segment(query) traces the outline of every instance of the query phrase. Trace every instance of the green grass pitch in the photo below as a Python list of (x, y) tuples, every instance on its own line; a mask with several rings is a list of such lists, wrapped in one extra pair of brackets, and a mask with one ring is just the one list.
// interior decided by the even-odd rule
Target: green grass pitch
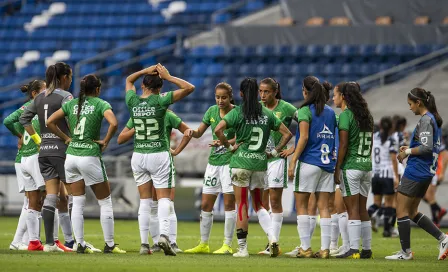
[[(374, 260), (345, 260), (333, 259), (327, 260), (290, 258), (282, 255), (277, 258), (256, 255), (267, 243), (266, 237), (258, 224), (250, 224), (248, 243), (251, 256), (246, 259), (238, 259), (228, 256), (179, 254), (175, 257), (166, 256), (162, 253), (144, 256), (138, 254), (140, 243), (138, 225), (137, 221), (115, 221), (115, 241), (128, 253), (123, 255), (106, 255), (101, 253), (89, 255), (80, 255), (73, 253), (62, 253), (24, 252), (12, 251), (8, 249), (17, 224), (17, 218), (0, 217), (0, 271), (109, 271), (208, 271), (212, 272), (225, 271), (321, 271), (342, 272), (355, 271), (359, 272), (372, 271), (426, 271), (430, 272), (441, 271), (448, 271), (448, 261), (437, 261), (438, 250), (436, 241), (422, 230), (416, 228), (412, 228), (412, 244), (415, 260), (411, 261), (386, 261), (384, 257), (399, 249), (399, 239), (383, 239), (379, 233), (373, 233), (372, 247), (374, 254)], [(199, 222), (178, 222), (178, 244), (181, 249), (187, 249), (196, 245), (199, 239)], [(284, 224), (281, 234), (280, 245), (283, 252), (291, 251), (299, 242), (296, 225), (290, 224)], [(104, 245), (101, 228), (99, 220), (85, 220), (85, 236), (87, 241), (102, 249)], [(223, 223), (214, 223), (212, 231), (210, 245), (212, 251), (218, 249), (221, 245), (223, 237)], [(320, 239), (319, 228), (317, 228), (312, 241), (313, 250), (317, 250), (320, 246)], [(235, 237), (233, 249), (237, 245)], [(59, 237), (63, 237), (60, 232)]]

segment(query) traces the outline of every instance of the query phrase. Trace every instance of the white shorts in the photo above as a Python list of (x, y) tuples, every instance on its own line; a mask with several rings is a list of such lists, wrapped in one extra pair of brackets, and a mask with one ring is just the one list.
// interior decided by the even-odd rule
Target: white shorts
[(315, 193), (316, 192), (334, 192), (334, 174), (325, 171), (320, 167), (302, 162), (299, 162), (296, 167), (296, 172), (294, 180), (294, 191), (297, 192)]
[(264, 189), (265, 185), (265, 176), (266, 172), (264, 171), (253, 171), (245, 169), (234, 168), (232, 169), (231, 170), (231, 174), (232, 184), (239, 187), (249, 187), (249, 190), (253, 190), (258, 188), (260, 189)]
[(272, 188), (287, 188), (287, 171), (286, 160), (284, 159), (280, 159), (270, 162), (268, 162), (268, 165), (265, 178), (265, 189)]
[(138, 153), (134, 152), (132, 156), (131, 165), (133, 173), (137, 186), (140, 186), (152, 180), (155, 189), (171, 188), (175, 188), (175, 173), (171, 155), (166, 151), (162, 152), (146, 154)]
[(27, 157), (22, 157), (21, 162), (21, 169), (23, 180), (24, 187), (26, 192), (39, 190), (38, 189), (45, 186), (44, 180), (40, 171), (38, 159), (38, 154)]
[(354, 195), (359, 194), (365, 197), (368, 197), (371, 185), (371, 171), (351, 170), (342, 170), (341, 182), (340, 187), (342, 194), (345, 197)]
[(204, 194), (214, 194), (216, 195), (220, 193), (229, 194), (233, 194), (233, 187), (230, 174), (230, 170), (229, 165), (219, 166), (214, 166), (207, 163), (206, 171), (204, 175), (203, 187), (202, 192)]
[(24, 179), (21, 169), (21, 164), (19, 163), (15, 163), (15, 168), (17, 180), (19, 191), (19, 193), (23, 193), (25, 192)]
[(436, 173), (436, 176), (435, 174), (431, 182), (431, 185), (436, 186), (437, 186), (438, 181), (438, 177)]
[(66, 180), (67, 183), (72, 183), (76, 182), (83, 179), (86, 186), (91, 186), (108, 180), (105, 167), (103, 162), (100, 157), (92, 156), (78, 156), (67, 154), (66, 159), (64, 166), (65, 170)]

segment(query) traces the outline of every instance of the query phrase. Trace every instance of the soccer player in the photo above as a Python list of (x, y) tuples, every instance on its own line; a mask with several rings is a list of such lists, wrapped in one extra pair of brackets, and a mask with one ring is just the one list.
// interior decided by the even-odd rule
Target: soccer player
[[(273, 158), (268, 159), (268, 167), (265, 178), (265, 188), (263, 192), (263, 206), (271, 211), (270, 215), (276, 238), (279, 241), (283, 218), (282, 198), (283, 188), (287, 188), (287, 179), (286, 175), (287, 171), (287, 159), (282, 157)], [(280, 119), (286, 127), (290, 126), (295, 113), (297, 109), (289, 103), (281, 99), (282, 97), (279, 83), (275, 79), (269, 78), (265, 78), (260, 82), (259, 91), (260, 98), (263, 106), (272, 111), (276, 117)], [(266, 152), (270, 153), (279, 143), (282, 136), (278, 131), (271, 131), (267, 147)], [(259, 252), (259, 254), (270, 255), (269, 248), (270, 246), (269, 241), (264, 251)]]
[(437, 110), (434, 96), (429, 92), (421, 88), (414, 88), (408, 94), (407, 98), (410, 109), (414, 114), (422, 116), (417, 125), (412, 135), (411, 139), (410, 146), (401, 146), (398, 160), (402, 163), (405, 158), (408, 158), (404, 174), (398, 186), (397, 205), (397, 218), (401, 246), (401, 250), (393, 255), (385, 257), (386, 259), (393, 260), (409, 260), (413, 259), (413, 255), (410, 244), (410, 219), (420, 227), (437, 239), (439, 243), (439, 251), (438, 260), (443, 260), (447, 258), (448, 254), (448, 235), (444, 234), (430, 219), (418, 211), (418, 207), (421, 200), (424, 196), (437, 170), (437, 161), (440, 150), (441, 140), (441, 128), (443, 121)]
[[(182, 99), (190, 94), (194, 91), (195, 87), (188, 82), (170, 75), (167, 69), (161, 64), (157, 64), (137, 72), (127, 77), (126, 82), (126, 103), (133, 121), (135, 130), (134, 152), (132, 158), (131, 164), (135, 179), (138, 186), (152, 180), (157, 193), (158, 203), (158, 212), (160, 235), (158, 243), (160, 247), (164, 250), (165, 255), (176, 255), (169, 238), (170, 222), (169, 218), (174, 206), (170, 198), (172, 189), (175, 187), (173, 176), (173, 163), (165, 133), (165, 117), (168, 106)], [(163, 85), (163, 80), (166, 80), (178, 86), (178, 90), (161, 94), (160, 91)], [(139, 97), (136, 93), (136, 89), (133, 83), (142, 76), (144, 76), (141, 87), (144, 93)]]
[[(336, 116), (332, 108), (326, 105), (327, 100), (324, 92), (324, 88), (314, 77), (306, 77), (302, 89), (305, 101), (298, 110), (298, 118), (300, 133), (300, 137), (288, 169), (288, 174), (289, 178), (294, 180), (298, 230), (301, 242), (301, 246), (297, 255), (300, 258), (309, 258), (313, 257), (311, 246), (311, 239), (310, 222), (308, 212), (308, 204), (311, 193), (315, 193), (317, 204), (321, 218), (320, 222), (321, 228), (321, 249), (313, 256), (317, 258), (329, 259), (329, 252), (331, 233), (331, 219), (328, 208), (328, 204), (330, 193), (334, 191), (334, 185), (333, 176), (335, 161), (332, 157), (335, 149)], [(314, 82), (311, 88), (306, 88), (308, 82)], [(300, 159), (299, 165), (296, 163)]]
[[(42, 251), (43, 247), (40, 241), (40, 222), (39, 220), (41, 208), (40, 201), (40, 192), (45, 190), (45, 185), (41, 174), (39, 170), (38, 159), (39, 148), (31, 139), (19, 122), (19, 119), (25, 108), (36, 96), (46, 88), (45, 82), (41, 80), (35, 80), (21, 87), (21, 91), (27, 94), (30, 100), (17, 110), (8, 116), (3, 122), (6, 127), (19, 138), (19, 150), (16, 159), (15, 165), (20, 194), (25, 192), (24, 202), (19, 219), (19, 223), (13, 241), (10, 246), (10, 250), (21, 250)], [(32, 123), (35, 130), (39, 132), (39, 121), (34, 117)], [(24, 238), (26, 232), (28, 239)]]
[[(372, 231), (370, 218), (366, 209), (366, 205), (368, 194), (370, 189), (372, 164), (371, 159), (371, 153), (373, 130), (373, 118), (369, 110), (366, 102), (362, 96), (359, 84), (355, 82), (348, 82), (339, 88), (335, 89), (333, 100), (336, 106), (344, 111), (339, 116), (339, 142), (338, 157), (334, 177), (336, 183), (341, 184), (341, 188), (348, 213), (348, 232), (349, 236), (350, 250), (344, 254), (336, 256), (339, 258), (366, 259), (372, 258), (371, 243)], [(359, 243), (362, 236), (362, 251), (360, 255), (359, 251)]]
[[(215, 134), (228, 151), (235, 151), (230, 160), (231, 176), (234, 187), (235, 199), (238, 206), (238, 216), (236, 225), (238, 242), (239, 247), (238, 252), (233, 254), (234, 257), (249, 257), (247, 246), (248, 224), (248, 188), (252, 196), (253, 207), (257, 214), (264, 232), (268, 234), (270, 243), (270, 251), (271, 257), (277, 257), (279, 253), (279, 248), (269, 214), (262, 204), (262, 195), (261, 191), (264, 187), (264, 178), (267, 167), (268, 156), (277, 157), (291, 138), (292, 134), (284, 124), (269, 110), (263, 107), (258, 101), (258, 85), (256, 79), (252, 78), (246, 78), (241, 82), (240, 89), (240, 95), (243, 100), (241, 106), (230, 111), (219, 123), (215, 130)], [(279, 144), (269, 154), (265, 151), (271, 130), (278, 131), (282, 134), (282, 138)], [(232, 128), (235, 130), (237, 147), (231, 146), (224, 134), (224, 130)]]
[[(101, 87), (101, 80), (96, 76), (91, 74), (84, 77), (81, 81), (79, 98), (71, 100), (50, 116), (46, 123), (49, 129), (56, 135), (68, 144), (65, 168), (67, 182), (70, 186), (73, 196), (72, 223), (77, 243), (77, 253), (95, 253), (87, 245), (84, 239), (84, 220), (83, 213), (86, 201), (85, 186), (91, 186), (100, 207), (100, 219), (105, 242), (104, 253), (127, 253), (118, 248), (114, 242), (114, 219), (110, 188), (104, 164), (101, 159), (101, 154), (107, 147), (110, 140), (116, 132), (118, 124), (109, 103), (99, 98)], [(57, 126), (66, 116), (72, 137), (72, 139)], [(109, 124), (108, 132), (104, 139), (100, 141), (100, 131), (103, 118), (107, 120)]]
[[(138, 213), (138, 217), (141, 240), (141, 245), (140, 254), (152, 254), (152, 252), (157, 252), (161, 250), (158, 245), (159, 231), (159, 222), (157, 214), (157, 209), (158, 207), (157, 196), (151, 179), (149, 181), (139, 186), (138, 187), (140, 198), (140, 204)], [(174, 112), (167, 110), (165, 117), (165, 135), (169, 146), (171, 142), (170, 137), (173, 128), (178, 129), (181, 133), (185, 133), (189, 128)], [(177, 238), (177, 217), (174, 208), (174, 200), (175, 190), (173, 187), (170, 198), (173, 208), (170, 215), (170, 232), (169, 237), (173, 250), (177, 253), (183, 252), (179, 248), (176, 242)], [(118, 144), (122, 144), (130, 140), (135, 134), (134, 122), (130, 118), (125, 127), (117, 138)], [(171, 156), (177, 156), (184, 149), (191, 139), (189, 136), (184, 136), (181, 142), (175, 150), (171, 149)], [(153, 240), (153, 246), (149, 248), (148, 231), (151, 235)], [(173, 174), (173, 179), (175, 176), (175, 171)]]
[[(192, 132), (193, 137), (198, 138), (203, 135), (207, 128), (211, 126), (213, 141), (206, 170), (204, 176), (202, 195), (200, 230), (201, 240), (198, 246), (184, 251), (187, 253), (210, 253), (209, 243), (209, 239), (213, 222), (213, 208), (216, 200), (219, 193), (223, 193), (225, 214), (224, 241), (221, 248), (213, 252), (215, 254), (233, 254), (231, 246), (236, 222), (235, 199), (233, 188), (231, 180), (229, 164), (232, 153), (227, 150), (218, 139), (215, 133), (216, 125), (234, 108), (232, 87), (228, 83), (221, 82), (215, 88), (215, 95), (216, 105), (210, 107), (206, 112), (198, 129)], [(235, 129), (226, 129), (224, 132), (226, 138), (231, 139), (234, 145)]]

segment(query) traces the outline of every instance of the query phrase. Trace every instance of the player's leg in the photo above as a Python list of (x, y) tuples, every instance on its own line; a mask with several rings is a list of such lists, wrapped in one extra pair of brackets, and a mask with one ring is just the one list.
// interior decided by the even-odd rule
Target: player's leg
[(341, 187), (337, 185), (335, 191), (335, 205), (336, 211), (338, 215), (338, 220), (339, 230), (341, 234), (342, 242), (342, 246), (336, 251), (338, 252), (333, 252), (332, 256), (335, 256), (346, 253), (350, 248), (349, 244), (348, 223), (348, 215), (346, 207), (343, 199), (342, 192), (340, 188)]
[(321, 240), (321, 246), (320, 250), (315, 255), (316, 258), (328, 259), (330, 256), (331, 230), (331, 215), (329, 207), (330, 197), (330, 193), (333, 191), (334, 185), (333, 173), (329, 173), (320, 169), (321, 172), (315, 193), (320, 216)]
[[(141, 245), (140, 254), (151, 254), (152, 252), (149, 245), (149, 238), (148, 238), (150, 230), (151, 204), (152, 197), (151, 186), (152, 188), (150, 181), (145, 181), (147, 182), (137, 183), (140, 199), (140, 203), (138, 213), (138, 217), (139, 229), (140, 233)], [(158, 225), (157, 228), (158, 230)]]
[(179, 253), (184, 252), (178, 247), (177, 242), (177, 216), (175, 210), (174, 204), (175, 194), (175, 188), (172, 188), (170, 197), (171, 201), (171, 207), (172, 205), (171, 211), (170, 218), (169, 216), (170, 223), (169, 240), (170, 238), (171, 245), (173, 249), (176, 253)]
[(16, 176), (19, 189), (19, 193), (23, 193), (23, 204), (15, 234), (13, 240), (10, 245), (10, 250), (27, 250), (28, 246), (28, 243), (22, 243), (23, 237), (27, 231), (27, 218), (28, 210), (27, 212), (28, 206), (28, 199), (25, 191), (21, 169), (21, 163), (15, 163)]
[(150, 211), (149, 230), (152, 238), (153, 244), (152, 248), (151, 246), (151, 251), (155, 252), (159, 252), (162, 250), (161, 249), (158, 244), (158, 240), (160, 236), (159, 222), (158, 213), (158, 205), (156, 189), (154, 188), (152, 180), (151, 179), (150, 184), (152, 196), (152, 201), (150, 198)]
[[(371, 247), (372, 233), (372, 226), (371, 222), (370, 217), (367, 210), (367, 200), (371, 187), (371, 173), (364, 170), (360, 179), (361, 180), (359, 200), (359, 211), (361, 222), (361, 224), (362, 252), (361, 250), (360, 257), (362, 259), (369, 259), (373, 258)], [(393, 185), (393, 180), (391, 184)]]
[(334, 191), (329, 194), (328, 209), (330, 214), (331, 220), (331, 237), (330, 250), (330, 254), (334, 254), (338, 249), (338, 244), (340, 232), (339, 229), (339, 217), (336, 210), (335, 203), (335, 191), (333, 190)]
[(317, 225), (317, 202), (316, 197), (314, 193), (313, 192), (310, 196), (308, 206), (308, 213), (310, 224), (310, 237), (312, 238), (313, 235), (316, 227)]
[(378, 231), (377, 224), (377, 220), (378, 216), (377, 215), (382, 205), (382, 198), (383, 198), (382, 194), (383, 188), (382, 183), (382, 179), (381, 179), (377, 177), (373, 177), (372, 180), (372, 193), (374, 197), (373, 199), (373, 203), (368, 209), (368, 213), (371, 219), (372, 223), (372, 229), (375, 233), (376, 232)]
[[(272, 223), (277, 242), (278, 242), (280, 238), (280, 234), (282, 226), (283, 218), (283, 214), (282, 199), (283, 189), (287, 187), (287, 169), (286, 160), (280, 159), (267, 164), (270, 174), (268, 172), (269, 190), (270, 203), (271, 211), (271, 215)], [(267, 209), (268, 209), (268, 206), (263, 206)]]
[(231, 169), (231, 177), (234, 190), (235, 200), (238, 210), (236, 225), (236, 231), (238, 243), (238, 251), (232, 255), (235, 257), (249, 257), (247, 246), (248, 224), (248, 210), (249, 206), (248, 199), (248, 194), (252, 172), (248, 170), (242, 169)]
[[(69, 195), (67, 193), (66, 187), (62, 182), (60, 184), (59, 199), (59, 203), (58, 201), (57, 205), (58, 220), (62, 230), (64, 237), (64, 241), (65, 241), (64, 245), (57, 239), (57, 235), (59, 231), (57, 227), (55, 230), (55, 242), (58, 246), (60, 248), (65, 251), (72, 251), (73, 246), (74, 242), (72, 231), (72, 226), (69, 213), (68, 204)], [(70, 200), (74, 196), (70, 195)], [(70, 184), (67, 187), (70, 188)]]
[(262, 194), (262, 203), (265, 208), (268, 209), (269, 213), (271, 211), (270, 202), (270, 190), (268, 186), (268, 180), (266, 175), (266, 179), (265, 181), (267, 185), (264, 189)]

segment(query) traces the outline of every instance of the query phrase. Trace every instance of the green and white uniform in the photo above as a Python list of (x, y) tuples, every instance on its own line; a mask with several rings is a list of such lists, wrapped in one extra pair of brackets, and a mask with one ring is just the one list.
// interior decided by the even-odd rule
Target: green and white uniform
[(237, 143), (242, 143), (232, 156), (230, 162), (230, 167), (232, 170), (232, 183), (237, 186), (242, 187), (250, 187), (250, 191), (256, 188), (265, 188), (264, 178), (267, 168), (268, 161), (266, 153), (266, 148), (271, 130), (278, 131), (282, 122), (269, 110), (263, 107), (262, 114), (258, 120), (246, 121), (242, 112), (241, 107), (238, 107), (229, 112), (223, 119), (227, 124), (227, 128), (232, 128), (235, 130)]
[(79, 98), (74, 99), (66, 103), (61, 107), (67, 119), (72, 137), (72, 140), (68, 146), (66, 153), (65, 170), (67, 183), (73, 183), (83, 179), (86, 186), (97, 184), (108, 180), (105, 167), (101, 157), (101, 146), (93, 141), (100, 140), (100, 134), (101, 124), (104, 117), (104, 113), (108, 110), (112, 110), (111, 104), (97, 97), (87, 96), (82, 105), (78, 121), (77, 115)]
[(339, 131), (348, 131), (348, 149), (341, 168), (342, 172), (342, 182), (340, 188), (344, 196), (350, 196), (360, 194), (365, 197), (367, 197), (371, 186), (371, 172), (372, 168), (371, 153), (373, 135), (372, 131), (366, 132), (361, 132), (353, 113), (350, 109), (346, 108), (339, 116), (339, 123), (338, 125)]
[(134, 143), (134, 151), (131, 162), (133, 173), (137, 184), (143, 183), (152, 180), (153, 184), (156, 189), (171, 188), (175, 187), (173, 176), (173, 167), (172, 158), (169, 151), (169, 145), (166, 139), (165, 118), (168, 106), (173, 103), (173, 92), (169, 92), (158, 95), (151, 95), (146, 98), (140, 98), (134, 91), (130, 90), (126, 92), (126, 101), (135, 130)]
[[(223, 193), (227, 194), (229, 193), (233, 194), (233, 188), (230, 175), (230, 170), (229, 165), (232, 154), (224, 146), (212, 147), (210, 153), (208, 162), (204, 176), (202, 194), (216, 194)], [(220, 110), (218, 106), (214, 105), (209, 108), (204, 115), (202, 122), (206, 125), (211, 127), (213, 140), (219, 140), (215, 133), (215, 128), (222, 119), (220, 115)], [(227, 129), (223, 132), (227, 139), (231, 139), (235, 137), (235, 133), (234, 129)]]
[[(284, 158), (278, 157), (276, 158), (270, 158), (268, 161), (268, 167), (267, 172), (265, 178), (265, 189), (272, 188), (287, 188), (287, 160)], [(290, 126), (293, 119), (295, 113), (297, 109), (289, 103), (283, 100), (278, 100), (278, 104), (272, 111), (276, 117), (280, 119), (286, 127)], [(282, 136), (280, 132), (276, 131), (271, 131), (267, 145), (266, 152), (271, 152), (280, 143)], [(284, 149), (287, 149), (286, 145)]]

